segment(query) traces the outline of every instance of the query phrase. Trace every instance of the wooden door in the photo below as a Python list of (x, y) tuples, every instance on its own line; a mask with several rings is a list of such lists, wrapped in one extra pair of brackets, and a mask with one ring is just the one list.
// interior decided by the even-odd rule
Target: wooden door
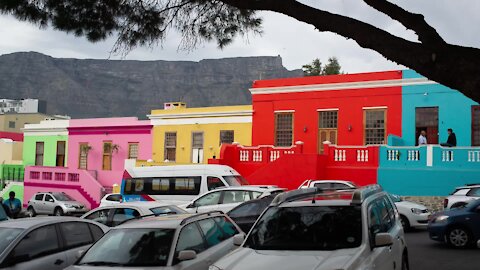
[(318, 138), (318, 153), (321, 154), (322, 154), (324, 150), (324, 146), (323, 142), (328, 141), (332, 144), (337, 144), (337, 129), (319, 129)]

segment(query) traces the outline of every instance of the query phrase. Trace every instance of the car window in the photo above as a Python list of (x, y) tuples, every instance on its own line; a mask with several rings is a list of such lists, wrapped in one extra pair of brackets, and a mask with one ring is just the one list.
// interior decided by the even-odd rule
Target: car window
[(251, 203), (247, 203), (240, 206), (230, 211), (228, 215), (232, 218), (237, 218), (242, 217), (251, 216), (259, 214), (260, 211), (263, 210), (260, 203), (258, 202), (255, 202)]
[(106, 200), (110, 201), (121, 202), (123, 200), (123, 196), (120, 194), (114, 194), (107, 196)]
[(0, 228), (0, 250), (2, 251), (15, 240), (18, 236), (18, 235), (24, 231), (24, 229), (14, 228)]
[(87, 223), (83, 222), (66, 222), (58, 225), (62, 234), (67, 249), (75, 248), (93, 243), (94, 241)]
[(196, 223), (191, 223), (183, 228), (180, 233), (175, 251), (175, 263), (178, 263), (177, 257), (179, 252), (185, 250), (192, 250), (198, 253), (203, 252), (206, 248), (203, 238), (200, 232)]
[(205, 195), (197, 200), (194, 205), (197, 207), (210, 205), (214, 205), (219, 203), (221, 193), (220, 191), (218, 192), (213, 192)]
[(233, 191), (224, 191), (223, 202), (223, 204), (234, 203), (241, 203), (253, 199), (251, 193), (248, 191), (235, 191), (231, 190)]
[(92, 224), (88, 224), (89, 227), (91, 231), (94, 241), (96, 241), (101, 238), (104, 234), (103, 230), (99, 227), (96, 225)]
[(119, 208), (114, 210), (114, 213), (112, 222), (112, 226), (116, 226), (122, 223), (126, 220), (132, 219), (140, 216), (140, 214), (137, 210), (129, 208)]
[(330, 183), (316, 183), (315, 182), (314, 187), (322, 189), (331, 189), (331, 187)]
[(453, 194), (453, 195), (460, 196), (466, 195), (471, 189), (458, 189), (460, 190), (456, 190)]
[(222, 231), (224, 234), (224, 239), (227, 239), (239, 233), (237, 229), (230, 220), (223, 216), (221, 217), (215, 217), (214, 220), (222, 230)]
[(17, 262), (28, 260), (52, 254), (59, 251), (59, 245), (56, 230), (54, 225), (49, 225), (34, 230), (25, 236), (20, 242), (14, 249), (11, 254), (11, 258)]
[(181, 210), (170, 206), (164, 206), (162, 207), (150, 208), (150, 211), (156, 215), (173, 214), (178, 214), (183, 212)]
[(35, 200), (39, 201), (43, 200), (44, 194), (36, 194), (35, 196)]
[(50, 202), (51, 200), (53, 203), (54, 200), (52, 196), (48, 194), (45, 194), (44, 201)]
[(111, 209), (100, 209), (102, 210), (98, 210), (85, 217), (87, 219), (92, 220), (96, 222), (98, 222), (102, 224), (107, 225), (108, 219), (110, 212)]
[(208, 177), (207, 178), (207, 186), (209, 191), (212, 190), (216, 189), (220, 187), (224, 187), (225, 186), (221, 179), (217, 177), (210, 176)]
[(467, 196), (474, 197), (480, 197), (480, 188), (473, 188), (475, 189), (471, 189), (467, 194)]
[(377, 204), (380, 210), (380, 212), (382, 216), (382, 222), (383, 232), (387, 232), (394, 226), (395, 222), (395, 213), (393, 209), (391, 204), (389, 202), (386, 197), (382, 197), (384, 198), (377, 200)]
[(218, 244), (224, 240), (225, 236), (216, 223), (213, 219), (206, 219), (198, 222), (207, 242), (207, 247), (209, 248)]
[(351, 187), (345, 184), (341, 183), (332, 183), (332, 188), (335, 189), (351, 189)]

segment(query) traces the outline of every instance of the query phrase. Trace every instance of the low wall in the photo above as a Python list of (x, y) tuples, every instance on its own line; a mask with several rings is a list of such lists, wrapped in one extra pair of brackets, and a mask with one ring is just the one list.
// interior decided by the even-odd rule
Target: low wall
[(442, 211), (444, 209), (443, 205), (444, 199), (447, 197), (441, 196), (402, 196), (402, 200), (414, 202), (424, 205), (429, 209), (434, 212)]

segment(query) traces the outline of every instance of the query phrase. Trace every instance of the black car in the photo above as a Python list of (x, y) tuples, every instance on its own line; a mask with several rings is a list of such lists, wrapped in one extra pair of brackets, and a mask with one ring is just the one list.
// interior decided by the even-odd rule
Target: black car
[(255, 222), (262, 213), (270, 204), (277, 194), (257, 199), (248, 201), (241, 204), (236, 207), (228, 212), (227, 214), (245, 233), (249, 232)]

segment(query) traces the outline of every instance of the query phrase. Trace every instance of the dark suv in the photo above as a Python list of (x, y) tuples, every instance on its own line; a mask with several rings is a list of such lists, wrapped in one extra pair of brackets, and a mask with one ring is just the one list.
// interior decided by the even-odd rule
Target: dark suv
[(450, 245), (456, 248), (464, 248), (473, 245), (475, 242), (480, 240), (480, 199), (472, 202), (463, 207), (437, 213), (430, 218), (428, 229), (430, 238), (437, 241), (445, 241)]

